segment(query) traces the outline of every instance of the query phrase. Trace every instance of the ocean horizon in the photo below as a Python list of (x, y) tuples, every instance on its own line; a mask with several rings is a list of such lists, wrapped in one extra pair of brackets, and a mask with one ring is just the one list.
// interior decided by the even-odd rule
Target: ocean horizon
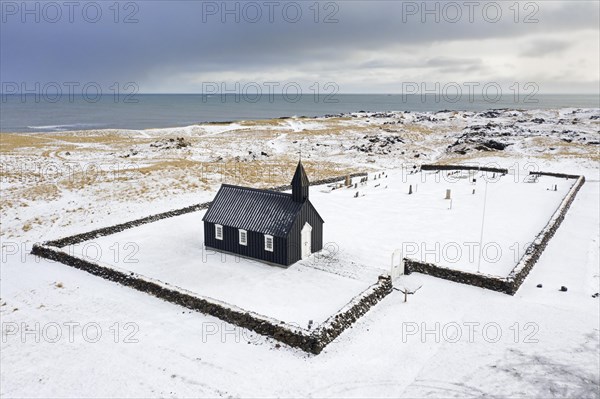
[(365, 94), (305, 95), (289, 96), (226, 93), (228, 94), (142, 94), (113, 96), (105, 95), (98, 98), (87, 98), (81, 95), (68, 96), (29, 94), (1, 94), (0, 132), (53, 132), (74, 130), (127, 129), (137, 130), (159, 128), (181, 127), (205, 123), (218, 123), (291, 117), (319, 117), (364, 111), (371, 112), (404, 111), (417, 112), (437, 112), (442, 110), (479, 112), (490, 109), (521, 109), (600, 108), (600, 96), (587, 94), (538, 94), (529, 98), (521, 96), (518, 100), (511, 95), (505, 95), (498, 99), (464, 95), (459, 98), (432, 94)]

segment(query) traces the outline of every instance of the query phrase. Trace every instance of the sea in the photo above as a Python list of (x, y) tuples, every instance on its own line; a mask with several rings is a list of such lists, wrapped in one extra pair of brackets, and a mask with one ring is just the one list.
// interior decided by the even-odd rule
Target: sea
[(433, 94), (421, 95), (385, 94), (353, 94), (285, 96), (281, 95), (261, 96), (230, 93), (209, 95), (199, 94), (142, 94), (114, 96), (87, 97), (82, 95), (64, 96), (29, 94), (0, 94), (0, 132), (53, 132), (73, 130), (130, 129), (137, 130), (155, 128), (181, 127), (202, 123), (294, 117), (317, 117), (362, 111), (375, 112), (397, 111), (434, 112), (445, 110), (478, 111), (507, 108), (518, 109), (600, 108), (600, 97), (596, 95), (561, 95), (539, 94), (532, 98), (516, 98), (509, 96), (497, 99), (480, 96), (458, 98), (447, 98)]

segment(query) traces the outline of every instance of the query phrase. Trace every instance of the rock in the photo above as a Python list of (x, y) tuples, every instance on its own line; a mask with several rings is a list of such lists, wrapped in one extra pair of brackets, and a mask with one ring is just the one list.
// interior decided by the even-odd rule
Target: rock
[(502, 115), (501, 114), (501, 113), (495, 110), (490, 110), (483, 113), (481, 113), (478, 115), (479, 117), (488, 118), (497, 118)]
[(566, 292), (568, 290), (566, 286), (561, 286), (560, 291), (562, 292)]
[(596, 293), (592, 295), (592, 298), (598, 298), (600, 295), (600, 293)]
[(543, 287), (541, 283), (539, 284), (537, 284), (537, 288), (542, 288)]
[(151, 147), (163, 150), (174, 149), (178, 149), (187, 147), (191, 146), (191, 143), (187, 141), (182, 137), (177, 137), (176, 139), (172, 138), (167, 139), (163, 139), (150, 144), (150, 148)]
[(491, 140), (489, 140), (484, 142), (483, 141), (482, 145), (491, 149), (496, 150), (503, 150), (511, 144), (502, 143), (497, 141)]

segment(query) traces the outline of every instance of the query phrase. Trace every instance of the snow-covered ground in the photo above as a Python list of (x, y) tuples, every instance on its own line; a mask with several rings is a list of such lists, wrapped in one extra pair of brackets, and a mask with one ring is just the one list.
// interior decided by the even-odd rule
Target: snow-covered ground
[[(23, 144), (13, 136), (3, 148), (2, 213), (2, 260), (0, 271), (2, 339), (0, 349), (0, 394), (4, 397), (342, 397), (555, 397), (600, 398), (599, 299), (591, 296), (599, 291), (600, 193), (598, 145), (585, 143), (598, 140), (598, 110), (564, 110), (546, 111), (501, 111), (498, 116), (471, 113), (441, 114), (400, 113), (389, 116), (359, 115), (327, 126), (328, 132), (305, 131), (294, 133), (300, 126), (248, 126), (236, 131), (192, 129), (171, 132), (195, 140), (191, 149), (158, 151), (147, 147), (160, 133), (148, 131), (113, 135), (101, 143), (86, 141), (86, 132), (61, 137), (36, 135)], [(511, 296), (421, 275), (414, 275), (424, 286), (405, 303), (403, 294), (395, 291), (315, 357), (190, 310), (72, 268), (28, 255), (34, 241), (56, 238), (211, 199), (218, 182), (200, 182), (192, 168), (172, 162), (179, 158), (214, 161), (219, 154), (225, 161), (266, 151), (269, 155), (293, 153), (297, 141), (310, 142), (315, 151), (302, 150), (313, 163), (335, 161), (337, 170), (389, 170), (389, 178), (370, 182), (370, 188), (356, 189), (366, 196), (353, 198), (355, 190), (344, 189), (326, 194), (312, 188), (311, 197), (326, 220), (326, 242), (343, 236), (350, 243), (339, 251), (339, 260), (351, 266), (343, 270), (333, 264), (302, 265), (306, 269), (346, 280), (372, 283), (372, 271), (382, 262), (386, 268), (395, 242), (378, 242), (369, 235), (380, 226), (394, 225), (402, 213), (367, 220), (366, 212), (380, 213), (384, 194), (395, 192), (408, 209), (418, 201), (431, 210), (430, 217), (459, 215), (471, 199), (475, 218), (479, 218), (483, 185), (478, 177), (475, 196), (466, 180), (429, 190), (420, 183), (414, 195), (407, 196), (407, 183), (394, 184), (394, 168), (409, 162), (495, 162), (504, 167), (532, 162), (541, 170), (583, 174), (587, 179), (562, 224), (517, 294)], [(510, 231), (484, 228), (484, 241), (509, 237), (523, 245), (541, 226), (568, 188), (561, 179), (557, 192), (546, 191), (552, 179), (542, 178), (539, 183), (512, 183), (508, 175), (504, 184), (489, 183), (485, 226), (520, 226)], [(112, 152), (125, 156), (132, 146), (140, 152), (129, 157), (151, 165), (167, 162), (163, 169), (140, 172), (132, 177), (70, 185), (62, 181), (24, 180), (10, 168), (22, 161), (64, 163), (65, 151), (71, 152), (67, 161), (101, 161)], [(463, 156), (455, 141), (474, 139), (464, 129), (495, 123), (480, 137), (513, 142), (505, 151), (473, 149), (480, 144), (462, 143), (470, 148)], [(494, 221), (495, 198), (512, 192), (512, 185), (529, 193), (509, 210), (522, 216)], [(359, 246), (353, 233), (336, 230), (336, 223), (360, 224), (374, 251)], [(448, 224), (444, 217), (434, 223), (412, 214), (406, 218), (443, 239), (445, 232), (432, 227)], [(401, 137), (406, 142), (381, 145), (369, 140), (387, 140), (387, 136)], [(453, 210), (443, 198), (446, 188), (452, 189)], [(286, 173), (269, 185), (283, 184), (289, 179)], [(145, 144), (141, 142), (143, 134), (152, 138)]]
[[(372, 180), (356, 188), (335, 190), (329, 193), (313, 189), (311, 199), (326, 221), (325, 240), (334, 244), (345, 257), (375, 267), (389, 269), (393, 252), (399, 248), (401, 256), (452, 268), (474, 272), (479, 269), (483, 273), (505, 277), (514, 268), (527, 246), (547, 223), (575, 181), (542, 176), (536, 183), (523, 183), (524, 177), (517, 174), (502, 177), (498, 174), (465, 172), (457, 174), (424, 172), (416, 174), (407, 174), (401, 171), (390, 171), (378, 180)], [(451, 200), (445, 200), (446, 189), (451, 190)], [(414, 193), (408, 194), (411, 185)]]
[(65, 248), (64, 251), (100, 264), (155, 279), (186, 290), (202, 297), (206, 297), (294, 325), (307, 328), (309, 321), (320, 324), (338, 311), (354, 297), (376, 282), (375, 278), (369, 281), (347, 278), (298, 263), (288, 268), (276, 267), (252, 260), (205, 249), (203, 241), (203, 211), (166, 219)]
[[(505, 277), (515, 266), (527, 246), (546, 224), (575, 180), (543, 176), (534, 183), (525, 183), (526, 176), (475, 172), (425, 172), (414, 174), (394, 170), (371, 176), (369, 181), (357, 184), (357, 188), (332, 189), (332, 184), (311, 187), (311, 199), (326, 222), (324, 230), (326, 255), (318, 254), (287, 269), (274, 267), (255, 261), (204, 249), (202, 211), (162, 220), (66, 248), (66, 252), (111, 267), (141, 275), (272, 318), (305, 327), (310, 320), (320, 324), (336, 312), (346, 303), (376, 281), (374, 276), (389, 271), (391, 256), (395, 249), (401, 250), (395, 261), (407, 257), (458, 269), (476, 272), (479, 266), (481, 272)], [(486, 203), (485, 241), (479, 246), (484, 198)], [(444, 199), (447, 186), (451, 189), (451, 200)], [(413, 194), (408, 194), (409, 186), (413, 186)], [(357, 264), (363, 267), (357, 273)]]
[(313, 180), (355, 172), (376, 171), (433, 162), (498, 161), (510, 168), (516, 162), (524, 164), (529, 161), (542, 167), (557, 159), (569, 160), (569, 166), (576, 170), (597, 161), (600, 123), (599, 110), (565, 108), (554, 110), (496, 110), (484, 112), (459, 111), (430, 113), (406, 112), (353, 113), (331, 118), (298, 118), (197, 125), (187, 127), (143, 130), (104, 130), (27, 134), (3, 134), (0, 143), (2, 171), (0, 209), (3, 237), (33, 240), (45, 240), (80, 231), (82, 227), (100, 227), (112, 224), (111, 220), (145, 216), (147, 207), (157, 212), (209, 200), (221, 182), (266, 187), (287, 184), (301, 148), (305, 165)]

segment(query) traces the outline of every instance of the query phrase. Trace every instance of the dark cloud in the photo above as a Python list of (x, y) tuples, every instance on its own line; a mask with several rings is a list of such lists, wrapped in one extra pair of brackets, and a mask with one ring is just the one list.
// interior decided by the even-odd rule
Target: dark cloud
[[(266, 2), (145, 1), (136, 3), (139, 9), (134, 16), (139, 22), (129, 24), (113, 22), (112, 2), (102, 2), (103, 17), (96, 23), (88, 23), (76, 12), (73, 24), (63, 19), (56, 23), (21, 22), (18, 16), (3, 14), (0, 35), (0, 64), (3, 81), (102, 81), (137, 81), (142, 88), (157, 86), (156, 78), (166, 80), (177, 75), (227, 72), (252, 73), (275, 69), (295, 71), (299, 73), (337, 71), (342, 74), (377, 68), (432, 68), (441, 72), (482, 70), (483, 62), (478, 55), (450, 57), (414, 55), (434, 44), (459, 42), (467, 52), (472, 41), (499, 38), (514, 38), (520, 42), (532, 35), (564, 33), (564, 41), (533, 42), (524, 54), (515, 48), (515, 57), (539, 56), (566, 49), (569, 35), (576, 31), (598, 29), (598, 4), (594, 2), (536, 2), (537, 9), (521, 9), (516, 24), (509, 8), (513, 2), (502, 2), (502, 18), (497, 22), (489, 22), (494, 10), (483, 2), (473, 11), (474, 22), (469, 21), (467, 8), (462, 7), (462, 16), (456, 24), (446, 21), (455, 17), (443, 2), (428, 2), (426, 7), (438, 8), (439, 23), (435, 21), (435, 15), (420, 13), (423, 2), (370, 1), (319, 2), (319, 14), (315, 15), (314, 2), (297, 2), (303, 14), (298, 22), (292, 23), (295, 9), (282, 2), (274, 9), (273, 20), (269, 21)], [(222, 8), (224, 4), (231, 10), (238, 9), (232, 13), (207, 15), (208, 6)], [(256, 15), (249, 3), (261, 9), (262, 15), (256, 23), (248, 22)], [(381, 54), (366, 60), (359, 59), (364, 52)], [(118, 19), (122, 20), (133, 9), (121, 9)], [(531, 13), (538, 22), (524, 23), (524, 18)], [(332, 23), (323, 23), (329, 15)]]

